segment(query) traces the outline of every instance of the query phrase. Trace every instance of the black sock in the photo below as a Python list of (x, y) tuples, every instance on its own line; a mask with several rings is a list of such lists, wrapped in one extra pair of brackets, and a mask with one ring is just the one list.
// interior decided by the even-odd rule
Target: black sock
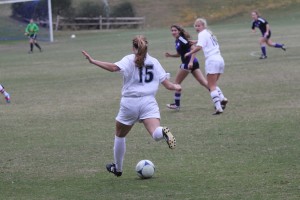
[(34, 44), (30, 43), (30, 51), (33, 51), (33, 45)]
[(39, 48), (40, 51), (41, 49), (41, 48), (38, 43), (35, 43), (35, 46)]

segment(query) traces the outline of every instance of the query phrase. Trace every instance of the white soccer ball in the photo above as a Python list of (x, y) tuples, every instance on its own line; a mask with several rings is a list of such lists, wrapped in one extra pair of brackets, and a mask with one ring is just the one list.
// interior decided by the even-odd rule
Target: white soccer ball
[(73, 34), (71, 36), (72, 39), (76, 38), (76, 36), (77, 35)]
[(138, 176), (143, 179), (151, 178), (154, 174), (155, 172), (155, 167), (153, 163), (149, 160), (142, 160), (138, 162), (135, 169), (137, 173)]

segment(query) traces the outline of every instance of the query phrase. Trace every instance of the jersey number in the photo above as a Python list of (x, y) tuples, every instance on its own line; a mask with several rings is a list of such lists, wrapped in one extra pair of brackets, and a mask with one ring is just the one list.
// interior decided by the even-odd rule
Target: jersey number
[[(151, 82), (153, 80), (154, 76), (153, 72), (152, 71), (153, 69), (153, 65), (146, 65), (146, 66), (139, 68), (139, 73), (140, 81), (138, 82), (142, 83), (143, 81), (147, 83)], [(145, 72), (144, 81), (143, 78), (143, 69), (145, 71), (144, 74)]]
[(213, 46), (218, 46), (218, 42), (215, 36), (213, 35), (211, 35), (211, 38), (210, 36)]

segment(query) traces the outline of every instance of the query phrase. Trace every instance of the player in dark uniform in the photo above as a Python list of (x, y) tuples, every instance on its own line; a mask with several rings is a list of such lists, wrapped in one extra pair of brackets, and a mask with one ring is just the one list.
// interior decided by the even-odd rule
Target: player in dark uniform
[(33, 45), (34, 45), (38, 48), (40, 52), (42, 52), (42, 48), (40, 46), (37, 42), (36, 37), (37, 39), (37, 34), (39, 30), (38, 24), (34, 23), (33, 19), (30, 19), (30, 23), (27, 26), (25, 30), (25, 35), (27, 35), (29, 37), (30, 49), (28, 53), (33, 53)]
[[(207, 81), (203, 75), (199, 67), (199, 63), (197, 59), (195, 58), (193, 62), (193, 66), (190, 70), (188, 66), (191, 56), (185, 57), (184, 55), (191, 50), (191, 44), (189, 43), (190, 37), (189, 33), (184, 30), (181, 26), (177, 25), (172, 25), (171, 27), (171, 31), (172, 35), (175, 39), (175, 43), (176, 53), (172, 54), (167, 52), (165, 54), (166, 57), (181, 57), (182, 64), (180, 66), (179, 70), (176, 75), (175, 82), (177, 84), (181, 84), (181, 83), (187, 76), (190, 72), (191, 72), (196, 80), (203, 86), (209, 90), (208, 86), (207, 85)], [(180, 91), (176, 91), (174, 95), (174, 103), (168, 104), (167, 105), (168, 108), (178, 110), (180, 109), (180, 105), (181, 93)]]
[(260, 39), (260, 42), (262, 54), (260, 58), (261, 59), (265, 59), (267, 58), (266, 51), (266, 44), (271, 47), (280, 48), (285, 51), (286, 50), (283, 44), (276, 43), (271, 41), (271, 32), (269, 23), (264, 19), (261, 17), (257, 11), (253, 11), (251, 14), (253, 20), (252, 27), (253, 32), (255, 32), (255, 29), (256, 27), (260, 29), (262, 36)]

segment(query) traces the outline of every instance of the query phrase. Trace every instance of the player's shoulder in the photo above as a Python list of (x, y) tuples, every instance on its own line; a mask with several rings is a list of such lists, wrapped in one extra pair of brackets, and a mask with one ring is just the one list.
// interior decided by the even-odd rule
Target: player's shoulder
[(258, 17), (258, 21), (262, 22), (263, 23), (267, 23), (267, 20), (261, 17)]

